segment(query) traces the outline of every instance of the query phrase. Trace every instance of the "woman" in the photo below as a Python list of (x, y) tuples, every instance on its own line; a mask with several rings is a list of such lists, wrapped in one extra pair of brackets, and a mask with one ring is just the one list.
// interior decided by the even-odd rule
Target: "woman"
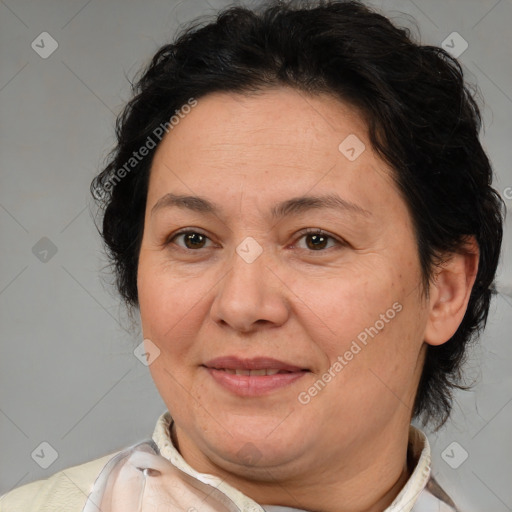
[(275, 3), (255, 12), (238, 7), (223, 11), (213, 23), (194, 26), (157, 52), (136, 86), (135, 95), (118, 120), (118, 143), (106, 168), (95, 178), (91, 190), (104, 209), (102, 235), (115, 268), (120, 296), (140, 311), (146, 359), (153, 379), (168, 409), (158, 420), (152, 439), (12, 491), (0, 501), (0, 510), (128, 511), (133, 510), (310, 510), (326, 512), (451, 511), (458, 509), (430, 474), (430, 449), (425, 435), (410, 423), (415, 418), (441, 426), (450, 415), (451, 399), (468, 342), (486, 322), (502, 237), (502, 203), (491, 185), (492, 169), (479, 141), (480, 111), (465, 86), (459, 64), (441, 49), (413, 43), (405, 30), (355, 1), (333, 1), (303, 5)]

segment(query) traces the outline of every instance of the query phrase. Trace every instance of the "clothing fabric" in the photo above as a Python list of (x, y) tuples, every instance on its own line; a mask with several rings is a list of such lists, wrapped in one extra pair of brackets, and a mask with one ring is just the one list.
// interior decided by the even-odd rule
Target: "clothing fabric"
[[(305, 512), (296, 508), (263, 504), (259, 504), (217, 476), (198, 472), (185, 461), (174, 445), (170, 433), (173, 419), (167, 410), (159, 417), (152, 438), (96, 460), (58, 472), (47, 480), (41, 480), (20, 487), (0, 497), (0, 512), (154, 512), (175, 511), (200, 512)], [(429, 443), (424, 433), (411, 425), (409, 431), (409, 456), (414, 468), (410, 477), (391, 505), (382, 512), (458, 512), (454, 504), (431, 475), (431, 459)]]

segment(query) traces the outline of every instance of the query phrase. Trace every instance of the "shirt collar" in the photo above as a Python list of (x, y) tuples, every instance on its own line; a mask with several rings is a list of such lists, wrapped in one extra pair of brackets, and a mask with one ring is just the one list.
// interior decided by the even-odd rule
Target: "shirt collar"
[[(160, 455), (167, 459), (177, 468), (200, 481), (206, 484), (214, 486), (226, 495), (244, 512), (277, 512), (283, 511), (291, 512), (299, 509), (289, 507), (260, 505), (250, 498), (218, 477), (210, 474), (198, 472), (186, 462), (173, 444), (170, 435), (170, 426), (173, 421), (169, 411), (165, 411), (158, 419), (152, 438), (159, 450)], [(425, 434), (420, 430), (412, 425), (409, 426), (409, 452), (414, 463), (414, 468), (410, 477), (391, 505), (382, 512), (411, 512), (419, 496), (429, 481), (431, 469), (431, 454), (429, 442)]]

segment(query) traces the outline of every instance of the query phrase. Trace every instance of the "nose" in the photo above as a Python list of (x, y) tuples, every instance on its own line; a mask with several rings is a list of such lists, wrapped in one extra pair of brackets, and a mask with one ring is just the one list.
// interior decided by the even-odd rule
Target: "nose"
[(277, 266), (268, 251), (263, 250), (256, 259), (247, 258), (242, 251), (233, 253), (230, 267), (216, 288), (216, 293), (212, 303), (210, 312), (212, 320), (224, 327), (228, 326), (239, 332), (247, 332), (280, 326), (285, 323), (289, 315), (291, 291), (286, 282), (277, 270)]

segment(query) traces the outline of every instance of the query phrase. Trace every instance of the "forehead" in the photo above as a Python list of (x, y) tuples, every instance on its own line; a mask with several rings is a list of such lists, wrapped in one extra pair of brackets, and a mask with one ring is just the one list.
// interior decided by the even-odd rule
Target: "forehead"
[(289, 195), (302, 195), (310, 191), (321, 194), (337, 191), (348, 201), (358, 201), (364, 209), (376, 200), (380, 193), (380, 203), (400, 200), (389, 169), (377, 156), (370, 145), (364, 120), (355, 109), (327, 94), (313, 95), (285, 87), (246, 96), (232, 93), (213, 93), (197, 100), (197, 105), (186, 112), (162, 140), (155, 155), (151, 172), (149, 198), (154, 203), (164, 193), (169, 191), (188, 194), (221, 196), (228, 200), (230, 193), (251, 193), (259, 198)]
[[(270, 156), (264, 150), (271, 147), (273, 159), (284, 158), (291, 162), (303, 160), (300, 155), (309, 156), (308, 161), (324, 156), (326, 151), (332, 155), (338, 151), (338, 144), (348, 136), (358, 134), (360, 139), (367, 139), (367, 127), (355, 109), (326, 94), (312, 95), (290, 88), (283, 87), (258, 92), (250, 95), (217, 92), (209, 94), (199, 99), (196, 106), (180, 119), (165, 138), (161, 146), (170, 149), (180, 149), (174, 146), (192, 142), (197, 152), (206, 153), (215, 159), (215, 154), (246, 155), (253, 158)], [(188, 155), (188, 159), (203, 156), (199, 154)]]

